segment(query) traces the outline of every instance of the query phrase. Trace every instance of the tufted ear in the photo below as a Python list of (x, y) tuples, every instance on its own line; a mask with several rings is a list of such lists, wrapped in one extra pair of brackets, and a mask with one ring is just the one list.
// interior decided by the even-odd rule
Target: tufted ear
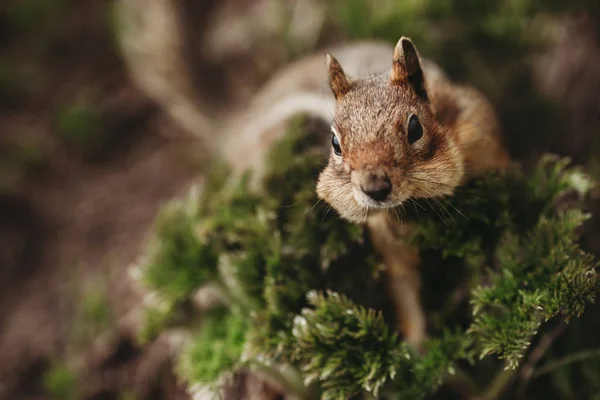
[(422, 100), (428, 101), (428, 97), (425, 86), (424, 74), (422, 68), (419, 55), (417, 49), (409, 38), (402, 36), (398, 42), (394, 50), (393, 59), (393, 63), (390, 75), (391, 82), (400, 83), (408, 83)]
[(350, 88), (350, 84), (341, 66), (337, 60), (331, 55), (327, 53), (326, 58), (329, 80), (330, 86), (336, 99), (340, 98), (348, 92)]

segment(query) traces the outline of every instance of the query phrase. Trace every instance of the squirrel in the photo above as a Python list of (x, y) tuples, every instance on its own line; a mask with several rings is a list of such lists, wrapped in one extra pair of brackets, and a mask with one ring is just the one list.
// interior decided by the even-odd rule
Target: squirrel
[(402, 37), (388, 54), (389, 64), (379, 74), (348, 77), (338, 60), (330, 54), (326, 55), (329, 81), (335, 101), (335, 111), (332, 121), (332, 138), (329, 162), (318, 178), (317, 189), (318, 196), (332, 206), (346, 220), (367, 225), (374, 245), (386, 265), (389, 290), (399, 314), (400, 328), (408, 343), (419, 346), (425, 336), (425, 319), (419, 301), (418, 249), (413, 248), (405, 239), (411, 228), (410, 223), (402, 223), (393, 212), (396, 207), (400, 207), (410, 199), (444, 197), (452, 194), (456, 188), (483, 171), (505, 168), (510, 161), (502, 143), (499, 122), (492, 106), (482, 94), (474, 88), (452, 83), (434, 62), (422, 59), (410, 38)]
[(408, 343), (418, 347), (426, 336), (425, 318), (419, 299), (419, 252), (405, 241), (412, 225), (398, 219), (392, 211), (410, 199), (445, 197), (481, 171), (505, 168), (509, 162), (495, 111), (485, 96), (473, 87), (453, 83), (434, 62), (421, 58), (411, 38), (401, 37), (396, 45), (374, 41), (362, 41), (336, 47), (307, 56), (291, 63), (277, 73), (242, 107), (209, 117), (204, 112), (192, 89), (189, 66), (180, 55), (183, 40), (177, 22), (177, 14), (168, 0), (155, 0), (134, 5), (138, 0), (125, 0), (123, 17), (130, 17), (123, 34), (123, 54), (139, 85), (153, 98), (182, 126), (210, 143), (209, 150), (222, 156), (238, 174), (251, 168), (254, 181), (258, 182), (262, 173), (262, 163), (271, 143), (285, 135), (289, 118), (300, 113), (324, 119), (331, 127), (331, 144), (326, 147), (330, 158), (315, 183), (317, 195), (337, 211), (341, 218), (367, 227), (374, 246), (386, 266), (388, 289), (398, 311), (399, 329)]

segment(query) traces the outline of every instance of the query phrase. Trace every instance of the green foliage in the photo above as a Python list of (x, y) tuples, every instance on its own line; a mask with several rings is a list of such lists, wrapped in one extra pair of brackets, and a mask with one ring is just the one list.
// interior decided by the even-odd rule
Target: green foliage
[(404, 353), (400, 359), (395, 362), (400, 366), (400, 372), (392, 384), (389, 392), (393, 393), (390, 398), (407, 399), (421, 399), (426, 398), (435, 392), (447, 376), (455, 374), (455, 364), (457, 360), (471, 360), (471, 353), (469, 349), (472, 340), (461, 332), (445, 331), (440, 337), (427, 340), (424, 345), (424, 355), (418, 356), (411, 354), (407, 346), (403, 344)]
[(57, 400), (73, 400), (77, 399), (78, 388), (77, 387), (77, 380), (74, 374), (65, 366), (61, 363), (55, 362), (45, 373), (43, 377), (43, 385), (46, 391), (51, 398)]
[(299, 367), (308, 382), (315, 381), (321, 383), (323, 399), (345, 399), (365, 391), (377, 397), (383, 385), (397, 379), (398, 385), (393, 393), (401, 399), (415, 399), (424, 398), (442, 383), (442, 378), (452, 367), (454, 360), (466, 357), (467, 338), (460, 334), (455, 335), (449, 334), (425, 342), (425, 356), (420, 356), (399, 340), (396, 334), (377, 311), (358, 306), (344, 296), (329, 290), (326, 295), (313, 292), (308, 293), (309, 307), (304, 309), (294, 320), (293, 334), (295, 340), (292, 358)]
[(19, 139), (0, 145), (0, 191), (9, 189), (23, 178), (31, 176), (40, 171), (47, 161), (47, 153), (42, 149), (40, 144), (30, 140)]
[(526, 174), (516, 166), (502, 174), (490, 175), (469, 185), (447, 201), (447, 209), (465, 212), (470, 217), (434, 218), (429, 215), (421, 215), (414, 239), (420, 248), (440, 251), (443, 257), (461, 257), (478, 269), (478, 275), (484, 274), (482, 260), (493, 258), (492, 271), (488, 275), (489, 285), (474, 287), (472, 300), (474, 321), (470, 328), (481, 348), (481, 356), (494, 353), (507, 360), (510, 367), (515, 368), (543, 322), (557, 316), (567, 319), (574, 315), (579, 316), (587, 304), (592, 303), (599, 286), (593, 256), (582, 251), (578, 244), (578, 229), (588, 216), (578, 210), (582, 199), (591, 187), (591, 181), (577, 168), (567, 168), (569, 160), (545, 155), (530, 173)]
[(575, 242), (577, 236), (576, 231), (587, 217), (578, 210), (572, 210), (551, 219), (543, 216), (529, 234), (522, 238), (508, 235), (498, 249), (498, 272), (491, 275), (491, 285), (487, 287), (479, 287), (473, 291), (474, 321), (470, 330), (483, 343), (482, 356), (491, 353), (497, 353), (508, 361), (510, 367), (515, 368), (542, 323), (556, 316), (560, 316), (568, 320), (573, 316), (580, 316), (586, 305), (594, 302), (596, 293), (600, 286), (595, 270), (596, 264), (591, 255), (580, 250)]
[(155, 224), (156, 236), (161, 240), (157, 240), (150, 245), (149, 261), (146, 265), (143, 278), (146, 285), (159, 293), (172, 303), (182, 302), (190, 296), (194, 290), (200, 287), (216, 275), (216, 258), (209, 246), (202, 242), (196, 233), (194, 210), (184, 203), (180, 202), (174, 202), (163, 209), (157, 219)]
[(104, 13), (104, 24), (109, 33), (109, 37), (116, 49), (118, 49), (119, 43), (119, 39), (123, 32), (123, 28), (124, 20), (122, 17), (121, 12), (119, 7), (119, 3), (115, 2), (107, 3)]
[(8, 2), (7, 13), (9, 21), (21, 30), (30, 31), (38, 29), (47, 29), (56, 26), (61, 20), (65, 12), (68, 8), (70, 0), (55, 0), (51, 1), (41, 0), (13, 0)]
[(56, 120), (56, 128), (58, 133), (70, 143), (87, 153), (92, 153), (99, 150), (102, 146), (104, 137), (103, 126), (103, 121), (98, 111), (91, 105), (81, 102), (78, 102), (62, 107), (58, 110)]
[(22, 87), (23, 73), (22, 69), (18, 67), (14, 61), (4, 57), (0, 57), (0, 93), (4, 96), (12, 98), (20, 94)]
[(142, 344), (147, 343), (154, 339), (163, 331), (171, 326), (174, 320), (176, 320), (177, 311), (173, 309), (173, 305), (166, 302), (163, 302), (156, 305), (156, 303), (144, 310), (143, 321), (142, 327), (137, 335), (137, 340)]
[(81, 312), (82, 316), (86, 321), (95, 322), (102, 326), (108, 324), (111, 318), (111, 310), (104, 290), (94, 289), (86, 293), (81, 304)]
[(154, 235), (143, 270), (142, 281), (161, 298), (159, 310), (149, 309), (143, 335), (146, 340), (169, 324), (170, 316), (177, 311), (194, 290), (207, 283), (215, 283), (225, 291), (227, 297), (248, 316), (248, 353), (276, 360), (289, 356), (293, 339), (291, 333), (294, 317), (306, 304), (306, 293), (313, 289), (347, 289), (347, 293), (356, 296), (365, 294), (356, 283), (368, 279), (367, 288), (373, 288), (373, 278), (379, 266), (362, 227), (345, 223), (322, 205), (313, 208), (317, 202), (313, 181), (324, 162), (323, 154), (311, 150), (311, 142), (302, 140), (299, 122), (295, 121), (288, 136), (274, 148), (270, 155), (266, 176), (263, 180), (264, 193), (257, 194), (248, 188), (249, 175), (236, 181), (226, 180), (226, 170), (217, 168), (205, 184), (203, 198), (199, 199), (192, 193), (187, 200), (175, 202), (165, 207), (157, 219)]
[(137, 400), (138, 398), (138, 397), (135, 393), (130, 391), (126, 391), (119, 394), (119, 400)]
[(229, 372), (239, 363), (245, 342), (248, 327), (246, 318), (238, 312), (230, 312), (229, 310), (217, 309), (210, 312), (203, 319), (201, 328), (193, 340), (183, 352), (178, 363), (178, 370), (181, 377), (189, 382), (208, 384), (214, 383), (223, 374)]
[(546, 39), (541, 32), (533, 29), (538, 21), (565, 12), (594, 8), (594, 3), (589, 0), (570, 2), (519, 0), (504, 1), (500, 0), (479, 1), (461, 0), (412, 0), (404, 1), (384, 0), (377, 2), (366, 0), (331, 0), (332, 15), (341, 29), (350, 37), (359, 39), (374, 38), (396, 43), (400, 34), (413, 38), (423, 53), (441, 63), (451, 75), (460, 74), (461, 78), (473, 78), (489, 87), (493, 85), (499, 89), (498, 80), (511, 79), (506, 70), (523, 56), (540, 49)]
[(365, 0), (333, 0), (332, 5), (332, 15), (336, 21), (351, 38), (362, 39), (371, 37), (394, 43), (399, 39), (398, 32), (399, 26), (416, 41), (420, 38), (414, 34), (425, 31), (423, 16), (424, 12), (429, 6), (426, 1), (413, 0), (403, 1), (383, 0), (376, 4)]
[[(502, 173), (488, 173), (461, 188), (452, 196), (440, 203), (432, 204), (422, 200), (415, 210), (419, 223), (413, 239), (422, 249), (433, 249), (441, 251), (445, 257), (478, 258), (481, 254), (494, 248), (502, 236), (510, 229), (519, 234), (525, 233), (533, 227), (541, 215), (550, 216), (556, 207), (567, 206), (571, 207), (580, 206), (582, 197), (591, 189), (591, 180), (577, 168), (567, 168), (570, 161), (545, 154), (537, 163), (531, 172), (527, 174), (517, 165)], [(579, 199), (575, 204), (560, 204), (560, 200), (571, 195)]]
[(110, 328), (113, 322), (113, 315), (111, 307), (107, 297), (106, 288), (99, 282), (94, 282), (94, 284), (89, 286), (82, 295), (80, 299), (77, 303), (78, 308), (76, 312), (74, 324), (73, 341), (83, 346), (88, 345), (90, 341), (103, 331)]
[[(214, 383), (226, 372), (254, 359), (271, 366), (290, 363), (301, 371), (306, 382), (314, 383), (326, 398), (342, 398), (367, 392), (377, 396), (412, 399), (423, 398), (435, 391), (454, 370), (457, 361), (473, 361), (473, 355), (496, 354), (515, 367), (534, 336), (549, 318), (579, 316), (587, 304), (593, 302), (598, 285), (593, 258), (578, 247), (579, 227), (586, 217), (580, 209), (591, 184), (588, 177), (565, 160), (546, 155), (529, 171), (516, 165), (501, 173), (485, 173), (441, 202), (414, 202), (414, 210), (403, 210), (406, 218), (419, 217), (412, 241), (425, 252), (439, 254), (441, 268), (452, 266), (462, 274), (437, 295), (453, 296), (462, 284), (460, 277), (466, 278), (472, 310), (438, 298), (450, 312), (438, 314), (438, 331), (426, 342), (423, 355), (416, 354), (396, 336), (386, 315), (391, 304), (378, 277), (381, 266), (363, 227), (344, 222), (326, 207), (320, 207), (314, 190), (315, 178), (325, 162), (323, 154), (315, 150), (312, 136), (304, 134), (302, 122), (292, 121), (289, 134), (272, 148), (259, 192), (250, 189), (250, 176), (228, 177), (227, 170), (218, 168), (205, 185), (202, 197), (193, 192), (186, 200), (167, 205), (157, 219), (154, 242), (143, 269), (143, 280), (161, 299), (157, 312), (150, 309), (145, 334), (148, 339), (170, 325), (195, 290), (209, 283), (222, 289), (231, 311), (220, 309), (205, 316), (189, 348), (182, 352), (179, 371), (189, 382)], [(446, 330), (449, 326), (459, 327), (452, 334)]]
[(358, 307), (346, 298), (334, 292), (328, 292), (326, 296), (311, 291), (308, 295), (309, 304), (313, 308), (306, 308), (294, 320), (293, 333), (295, 340), (293, 358), (300, 366), (306, 381), (322, 382), (323, 399), (343, 399), (359, 393), (364, 389), (377, 395), (382, 385), (387, 381), (394, 378), (406, 357), (411, 357), (406, 348), (400, 348), (400, 341), (386, 324), (381, 314), (375, 311)]

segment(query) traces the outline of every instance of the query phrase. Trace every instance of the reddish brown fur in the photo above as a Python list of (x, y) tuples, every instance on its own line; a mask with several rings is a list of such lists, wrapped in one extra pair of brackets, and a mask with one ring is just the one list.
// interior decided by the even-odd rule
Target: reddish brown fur
[[(409, 39), (401, 37), (390, 60), (390, 70), (382, 71), (379, 75), (346, 77), (339, 63), (328, 55), (328, 68), (331, 84), (336, 100), (332, 129), (340, 142), (341, 157), (331, 151), (329, 162), (321, 174), (317, 186), (317, 194), (339, 212), (342, 218), (359, 223), (367, 223), (374, 243), (388, 268), (390, 289), (398, 307), (401, 328), (409, 342), (418, 345), (425, 335), (424, 319), (418, 300), (419, 276), (417, 270), (419, 254), (406, 243), (394, 208), (402, 206), (408, 199), (440, 197), (449, 195), (475, 171), (506, 166), (508, 158), (499, 139), (499, 129), (494, 111), (483, 96), (474, 89), (453, 85), (431, 62), (422, 63), (415, 47)], [(372, 172), (389, 177), (392, 189), (390, 195), (384, 201), (374, 201), (362, 191), (361, 184)], [(423, 137), (411, 144), (408, 139), (407, 124), (411, 115), (416, 115), (423, 129)], [(410, 225), (404, 224), (404, 229), (410, 229)]]
[(335, 98), (337, 99), (342, 97), (348, 92), (350, 88), (350, 84), (341, 66), (337, 60), (331, 55), (327, 54), (326, 58), (330, 85)]
[[(357, 176), (374, 167), (383, 169), (392, 182), (392, 193), (387, 203), (382, 204), (381, 208), (397, 207), (410, 197), (430, 197), (450, 194), (462, 178), (463, 158), (455, 143), (455, 133), (439, 123), (430, 103), (424, 100), (411, 86), (407, 80), (391, 80), (389, 73), (353, 81), (345, 93), (337, 97), (333, 128), (337, 132), (342, 150), (341, 158), (332, 153), (330, 162), (320, 180), (317, 188), (319, 195), (327, 201), (345, 218), (354, 222), (363, 222), (378, 205), (358, 204), (352, 193), (352, 182), (361, 179), (352, 179), (351, 175)], [(417, 115), (424, 131), (423, 139), (412, 145), (408, 143), (406, 127), (411, 114)], [(349, 81), (336, 76), (332, 79)], [(322, 179), (335, 176), (336, 180)], [(334, 73), (341, 71), (335, 68)]]

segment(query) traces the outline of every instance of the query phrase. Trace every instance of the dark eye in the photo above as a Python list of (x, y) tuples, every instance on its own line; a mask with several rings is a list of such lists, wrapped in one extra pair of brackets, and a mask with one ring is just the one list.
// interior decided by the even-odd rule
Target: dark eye
[(422, 126), (419, 121), (417, 116), (413, 114), (410, 116), (407, 129), (408, 133), (408, 140), (410, 144), (412, 144), (419, 140), (423, 135), (423, 130)]
[(334, 133), (332, 136), (332, 145), (334, 152), (337, 156), (341, 156), (341, 148), (338, 140), (336, 135)]

